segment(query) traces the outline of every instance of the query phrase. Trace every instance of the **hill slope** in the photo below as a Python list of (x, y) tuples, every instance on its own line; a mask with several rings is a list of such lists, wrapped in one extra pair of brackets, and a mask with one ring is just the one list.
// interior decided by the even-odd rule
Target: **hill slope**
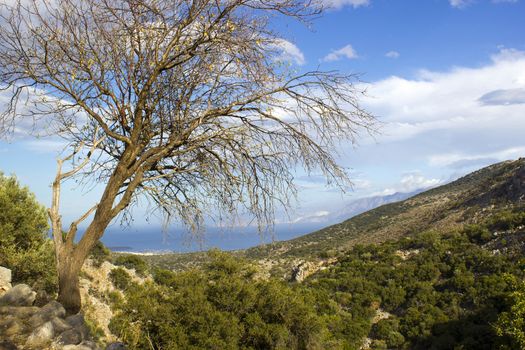
[(411, 233), (432, 229), (449, 230), (469, 222), (476, 222), (496, 210), (525, 205), (525, 158), (514, 161), (507, 161), (495, 164), (479, 170), (450, 183), (419, 194), (404, 201), (384, 205), (337, 224), (289, 241), (278, 242), (252, 248), (245, 251), (247, 257), (259, 259), (270, 257), (308, 258), (314, 256), (325, 255), (329, 252), (343, 251), (357, 244), (377, 243), (398, 238)]

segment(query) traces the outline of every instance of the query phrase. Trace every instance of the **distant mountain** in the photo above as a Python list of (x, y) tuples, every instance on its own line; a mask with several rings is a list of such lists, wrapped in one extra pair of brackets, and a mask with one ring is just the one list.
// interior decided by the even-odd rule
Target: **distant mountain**
[[(411, 233), (432, 229), (447, 230), (472, 222), (476, 222), (493, 212), (511, 207), (525, 207), (525, 157), (515, 161), (507, 161), (495, 164), (474, 172), (448, 184), (431, 189), (404, 200), (382, 205), (377, 208), (360, 214), (342, 222), (292, 240), (273, 243), (252, 248), (245, 251), (246, 256), (257, 259), (306, 259), (345, 250), (357, 244), (377, 243), (398, 238)], [(382, 200), (395, 200), (397, 196), (410, 196), (410, 194), (397, 194), (390, 198), (367, 199), (366, 201), (354, 203), (341, 212), (351, 217), (353, 211), (357, 212)]]
[(428, 189), (420, 189), (410, 192), (397, 192), (393, 194), (382, 196), (375, 196), (362, 198), (354, 200), (347, 204), (341, 211), (334, 215), (334, 222), (340, 222), (346, 220), (360, 214), (376, 208), (386, 204), (397, 202), (401, 201), (416, 195)]
[[(450, 183), (419, 193), (398, 193), (390, 196), (366, 198), (362, 200), (357, 200), (341, 210), (340, 216), (346, 215), (344, 221), (291, 240), (262, 245), (245, 250), (240, 250), (233, 253), (247, 258), (257, 260), (274, 275), (288, 276), (293, 267), (302, 261), (311, 261), (315, 264), (332, 261), (331, 257), (335, 256), (358, 244), (378, 243), (399, 238), (411, 234), (434, 229), (444, 233), (470, 223), (481, 222), (492, 213), (511, 208), (525, 208), (525, 158), (517, 160), (501, 162), (479, 170)], [(199, 265), (207, 260), (206, 253), (171, 254), (147, 257), (150, 262), (160, 266), (176, 269), (185, 269), (189, 266)], [(355, 213), (375, 205), (379, 207), (351, 217)], [(390, 203), (381, 205), (382, 200)]]

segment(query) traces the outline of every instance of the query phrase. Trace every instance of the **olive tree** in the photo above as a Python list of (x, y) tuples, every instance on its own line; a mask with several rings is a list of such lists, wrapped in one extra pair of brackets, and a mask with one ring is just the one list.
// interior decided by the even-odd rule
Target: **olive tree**
[[(29, 119), (39, 127), (46, 124), (46, 132), (58, 135), (67, 143), (69, 151), (59, 158), (49, 215), (53, 233), (59, 279), (59, 299), (70, 313), (80, 309), (78, 275), (84, 261), (111, 221), (124, 213), (140, 198), (145, 197), (167, 216), (178, 220), (194, 231), (200, 230), (205, 216), (214, 213), (223, 217), (243, 211), (251, 213), (261, 226), (271, 223), (276, 204), (286, 205), (294, 192), (294, 169), (301, 166), (307, 171), (322, 171), (329, 181), (342, 185), (349, 179), (335, 159), (335, 141), (343, 139), (354, 141), (360, 129), (370, 130), (375, 119), (359, 106), (355, 77), (333, 72), (312, 71), (299, 73), (281, 59), (284, 40), (271, 27), (272, 20), (281, 17), (307, 21), (322, 10), (317, 4), (297, 0), (3, 0), (0, 11), (0, 87), (11, 97), (0, 118), (1, 129), (7, 134), (19, 123)], [(64, 230), (59, 211), (61, 184), (72, 178), (103, 184), (104, 189), (97, 203)], [(81, 237), (76, 237), (79, 224), (85, 220), (86, 228)]]

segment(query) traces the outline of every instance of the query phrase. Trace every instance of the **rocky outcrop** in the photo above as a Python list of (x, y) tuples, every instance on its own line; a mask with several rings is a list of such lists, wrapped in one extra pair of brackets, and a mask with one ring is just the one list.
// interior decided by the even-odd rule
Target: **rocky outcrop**
[[(102, 349), (92, 338), (89, 328), (81, 314), (66, 317), (66, 311), (60, 303), (52, 301), (42, 307), (33, 306), (37, 294), (28, 286), (22, 283), (11, 288), (11, 271), (0, 266), (0, 350), (16, 350), (20, 349), (37, 350), (47, 349), (58, 350), (97, 350)], [(115, 343), (107, 346), (106, 349), (126, 349), (123, 343)]]

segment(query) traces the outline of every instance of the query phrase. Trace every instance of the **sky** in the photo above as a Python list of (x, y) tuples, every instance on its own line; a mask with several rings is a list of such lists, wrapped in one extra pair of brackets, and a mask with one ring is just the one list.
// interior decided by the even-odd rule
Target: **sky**
[[(308, 25), (292, 21), (275, 20), (272, 24), (282, 36), (282, 59), (290, 62), (299, 71), (318, 69), (360, 74), (360, 87), (366, 88), (367, 94), (361, 100), (364, 107), (381, 121), (380, 133), (372, 137), (362, 134), (357, 145), (340, 144), (338, 160), (348, 171), (355, 186), (344, 193), (327, 185), (322, 175), (297, 173), (296, 183), (300, 191), (296, 206), (288, 218), (278, 214), (277, 222), (306, 223), (327, 222), (349, 202), (358, 198), (404, 192), (440, 185), (491, 163), (525, 156), (525, 31), (525, 0), (327, 0), (328, 11)], [(59, 146), (54, 140), (17, 137), (9, 140), (0, 140), (0, 170), (7, 174), (15, 174), (24, 185), (28, 185), (42, 203), (49, 205)], [(72, 183), (65, 187), (62, 202), (62, 211), (65, 222), (73, 219), (84, 211), (100, 192), (100, 188), (87, 189)], [(140, 214), (133, 225), (145, 225)], [(160, 224), (154, 219), (150, 225)]]

